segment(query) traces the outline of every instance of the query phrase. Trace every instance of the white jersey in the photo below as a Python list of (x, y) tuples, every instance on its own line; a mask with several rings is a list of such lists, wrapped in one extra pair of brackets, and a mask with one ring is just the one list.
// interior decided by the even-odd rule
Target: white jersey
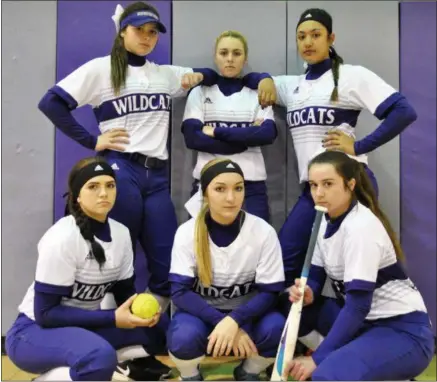
[[(287, 124), (292, 135), (298, 163), (300, 182), (308, 181), (308, 171), (307, 166), (312, 158), (323, 151), (322, 142), (327, 131), (334, 128), (341, 130), (356, 138), (355, 127), (360, 113), (364, 108), (373, 114), (378, 106), (391, 95), (397, 91), (371, 71), (361, 66), (344, 64), (339, 67), (338, 102), (333, 103), (330, 99), (334, 84), (332, 71), (330, 69), (318, 78), (313, 80), (306, 80), (305, 75), (297, 76), (279, 76), (273, 77), (278, 95), (278, 104), (287, 107)], [(367, 164), (367, 155), (350, 156), (359, 161)]]
[(69, 296), (62, 299), (60, 304), (90, 310), (96, 310), (100, 308), (100, 303), (105, 295), (117, 281), (127, 279), (133, 276), (133, 257), (132, 246), (129, 231), (125, 226), (109, 218), (108, 220), (112, 238), (111, 242), (105, 242), (96, 238), (97, 242), (101, 244), (105, 252), (106, 260), (101, 269), (91, 254), (91, 244), (83, 238), (73, 216), (69, 215), (60, 219), (47, 231), (38, 243), (38, 257), (35, 280), (29, 288), (18, 310), (34, 321), (34, 294), (35, 282), (41, 284), (57, 287), (63, 287), (69, 290)]
[(262, 219), (245, 212), (246, 216), (238, 237), (227, 247), (219, 247), (209, 238), (212, 268), (212, 287), (205, 287), (199, 282), (194, 245), (195, 218), (190, 220), (179, 227), (175, 236), (172, 257), (170, 274), (193, 278), (193, 290), (204, 298), (207, 303), (218, 309), (227, 310), (232, 310), (248, 301), (261, 290), (267, 290), (279, 291), (283, 289), (276, 286), (284, 282), (284, 272), (281, 249), (277, 235), (274, 229)]
[(345, 298), (347, 290), (356, 290), (373, 291), (373, 298), (370, 311), (367, 316), (368, 320), (381, 319), (417, 311), (426, 312), (426, 307), (420, 293), (398, 264), (395, 251), (391, 241), (381, 221), (364, 205), (357, 203), (345, 217), (337, 231), (328, 238), (324, 238), (325, 233), (328, 223), (326, 219), (322, 220), (316, 247), (313, 255), (312, 264), (324, 268), (338, 298)]
[(192, 69), (166, 65), (158, 65), (148, 61), (141, 67), (128, 66), (125, 86), (120, 89), (120, 94), (116, 96), (112, 88), (110, 75), (111, 71), (110, 56), (106, 56), (93, 59), (80, 67), (58, 83), (57, 85), (70, 95), (77, 103), (79, 107), (87, 104), (92, 105), (101, 133), (117, 128), (124, 128), (128, 131), (130, 143), (126, 147), (125, 152), (136, 152), (164, 160), (168, 158), (167, 143), (171, 102), (172, 97), (185, 95), (186, 91), (181, 86), (182, 76), (187, 73), (192, 73)]
[[(244, 86), (241, 91), (226, 97), (220, 90), (217, 84), (211, 87), (200, 86), (193, 89), (189, 95), (187, 101), (183, 119), (198, 119), (206, 125), (217, 127), (234, 128), (247, 128), (254, 123), (256, 119), (269, 119), (274, 120), (273, 109), (269, 107), (262, 110), (259, 104), (257, 92)], [(204, 152), (198, 152), (197, 157), (197, 162), (193, 171), (193, 177), (200, 180), (200, 174), (203, 167), (209, 161), (216, 158), (228, 158), (237, 163), (241, 168), (244, 174), (245, 179), (251, 181), (261, 181), (266, 180), (267, 176), (263, 155), (260, 147), (249, 147), (247, 150), (241, 153), (230, 155), (224, 155), (212, 154)]]

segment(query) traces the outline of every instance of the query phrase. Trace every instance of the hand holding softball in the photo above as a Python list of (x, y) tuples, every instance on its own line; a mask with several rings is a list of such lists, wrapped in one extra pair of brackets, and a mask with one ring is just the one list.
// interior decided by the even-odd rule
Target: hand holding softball
[(226, 355), (227, 356), (231, 353), (234, 343), (236, 337), (239, 329), (238, 325), (231, 317), (227, 316), (218, 323), (208, 338), (207, 354), (213, 353), (212, 356), (215, 357)]
[[(295, 285), (294, 285), (290, 288), (289, 295), (289, 300), (293, 303), (297, 302), (302, 298), (302, 294), (300, 290), (300, 279), (295, 279)], [(312, 289), (307, 285), (304, 287), (303, 304), (305, 306), (310, 304), (313, 303), (314, 298)]]
[[(141, 304), (143, 299), (144, 299), (143, 294), (138, 295), (136, 293), (123, 303), (120, 307), (116, 309), (115, 313), (116, 327), (121, 328), (129, 329), (139, 327), (152, 327), (156, 325), (159, 321), (160, 315), (160, 308), (157, 302), (157, 308), (146, 306), (145, 312), (141, 310), (141, 305), (144, 306), (146, 305)], [(135, 307), (136, 304), (139, 307)]]

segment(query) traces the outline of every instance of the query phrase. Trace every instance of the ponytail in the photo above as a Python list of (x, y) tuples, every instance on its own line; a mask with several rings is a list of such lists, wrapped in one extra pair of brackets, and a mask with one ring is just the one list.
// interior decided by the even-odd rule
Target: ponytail
[(69, 189), (67, 195), (67, 203), (65, 211), (66, 216), (69, 214), (73, 216), (83, 238), (90, 242), (92, 255), (98, 263), (101, 268), (106, 261), (105, 252), (103, 248), (95, 239), (92, 228), (90, 219), (84, 212), (78, 202), (76, 194), (79, 192), (75, 190), (75, 180), (79, 172), (88, 166), (94, 164), (100, 164), (105, 170), (109, 166), (105, 159), (98, 157), (82, 158), (72, 169), (69, 174), (68, 185)]
[(80, 207), (77, 201), (72, 200), (71, 196), (69, 196), (68, 205), (69, 211), (71, 215), (75, 218), (76, 223), (80, 230), (81, 234), (85, 240), (89, 241), (91, 245), (91, 251), (95, 259), (98, 263), (101, 268), (106, 261), (105, 253), (103, 247), (96, 241), (93, 233), (91, 228), (90, 219), (83, 211)]
[(374, 215), (380, 220), (389, 236), (394, 248), (398, 260), (404, 261), (404, 255), (399, 241), (387, 217), (380, 207), (375, 190), (365, 170), (365, 165), (351, 158), (345, 153), (338, 151), (325, 151), (312, 159), (309, 164), (308, 169), (314, 164), (329, 164), (333, 165), (336, 171), (343, 179), (345, 187), (348, 187), (348, 183), (351, 179), (355, 179), (356, 184), (352, 192), (353, 198), (357, 200), (362, 204), (371, 210)]
[(195, 248), (194, 248), (198, 270), (198, 274), (200, 281), (203, 286), (207, 287), (211, 286), (212, 282), (212, 269), (208, 230), (206, 222), (206, 216), (209, 210), (208, 204), (204, 203), (202, 208), (196, 219), (195, 224)]
[(115, 95), (119, 95), (121, 87), (125, 86), (128, 67), (128, 55), (127, 51), (124, 46), (124, 41), (119, 32), (114, 41), (111, 53), (111, 82), (113, 89)]
[(405, 258), (399, 241), (387, 217), (380, 207), (374, 188), (365, 170), (364, 164), (361, 163), (353, 159), (349, 158), (350, 161), (356, 162), (356, 173), (355, 177), (356, 181), (355, 192), (356, 197), (359, 202), (369, 208), (378, 218), (386, 229), (395, 250), (397, 259), (403, 261)]
[[(126, 28), (125, 27), (119, 31), (114, 41), (111, 53), (111, 84), (115, 95), (119, 95), (121, 88), (125, 86), (128, 68), (128, 53), (124, 45), (124, 40), (121, 34)], [(159, 14), (155, 7), (149, 4), (139, 1), (128, 5), (123, 11), (119, 19), (119, 25), (128, 16), (135, 12), (140, 11), (153, 12), (159, 19)]]
[[(209, 183), (220, 173), (229, 172), (240, 174), (244, 181), (244, 175), (239, 165), (226, 158), (216, 158), (207, 162), (202, 169), (200, 178), (201, 190), (205, 199), (202, 208), (197, 217), (195, 222), (194, 245), (194, 249), (198, 270), (198, 276), (202, 285), (206, 287), (210, 287), (212, 283), (213, 278), (211, 257), (209, 241), (209, 233), (206, 219), (209, 211), (209, 206), (206, 200), (206, 191)], [(232, 168), (228, 168), (230, 163)]]
[(337, 102), (339, 94), (338, 93), (339, 70), (340, 66), (344, 62), (342, 57), (337, 54), (336, 50), (332, 47), (330, 47), (330, 50), (329, 55), (332, 61), (332, 70), (334, 82), (334, 88), (331, 94), (330, 100), (333, 102)]

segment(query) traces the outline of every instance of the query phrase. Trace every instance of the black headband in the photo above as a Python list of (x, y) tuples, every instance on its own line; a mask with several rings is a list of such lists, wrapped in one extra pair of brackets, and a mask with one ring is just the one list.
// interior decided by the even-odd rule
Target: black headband
[(73, 200), (76, 200), (79, 195), (81, 189), (86, 182), (92, 178), (97, 176), (104, 175), (112, 176), (115, 180), (115, 175), (114, 171), (108, 163), (101, 161), (103, 162), (93, 162), (85, 166), (78, 171), (74, 177), (71, 182), (71, 188)]
[(311, 20), (316, 21), (320, 23), (326, 27), (328, 31), (328, 35), (332, 33), (332, 17), (325, 11), (321, 9), (315, 8), (311, 9), (309, 9), (304, 12), (301, 16), (297, 24), (296, 29), (296, 31), (300, 24), (306, 21)]
[(219, 175), (223, 173), (237, 173), (241, 175), (244, 180), (244, 176), (243, 172), (238, 164), (230, 160), (225, 160), (217, 163), (211, 166), (207, 169), (204, 172), (201, 176), (200, 181), (202, 192), (204, 194), (208, 186), (213, 179)]

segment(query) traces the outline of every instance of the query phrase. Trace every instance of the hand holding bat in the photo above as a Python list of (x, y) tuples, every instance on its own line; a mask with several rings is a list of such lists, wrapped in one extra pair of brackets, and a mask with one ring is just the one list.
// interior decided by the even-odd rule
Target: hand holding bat
[[(302, 297), (301, 286), (301, 284), (300, 279), (295, 279), (295, 285), (292, 286), (289, 291), (289, 298), (290, 302), (295, 303), (299, 302)], [(314, 300), (314, 297), (312, 289), (307, 285), (306, 284), (304, 288), (303, 301), (303, 306), (306, 306), (312, 304)]]
[(288, 376), (289, 375), (296, 381), (305, 381), (310, 378), (317, 366), (311, 356), (301, 356), (303, 357), (298, 357), (289, 362), (285, 367), (284, 374)]
[[(300, 297), (292, 305), (282, 334), (271, 377), (271, 381), (280, 381), (287, 380), (286, 369), (285, 367), (287, 362), (293, 360), (294, 353), (297, 340), (303, 303), (305, 299), (305, 288), (308, 277), (312, 259), (323, 214), (327, 212), (326, 208), (319, 206), (315, 206), (316, 211), (316, 216), (307, 251), (305, 258), (304, 264), (298, 286), (293, 286), (298, 293), (293, 295)], [(301, 299), (302, 295), (304, 295), (304, 299)]]

